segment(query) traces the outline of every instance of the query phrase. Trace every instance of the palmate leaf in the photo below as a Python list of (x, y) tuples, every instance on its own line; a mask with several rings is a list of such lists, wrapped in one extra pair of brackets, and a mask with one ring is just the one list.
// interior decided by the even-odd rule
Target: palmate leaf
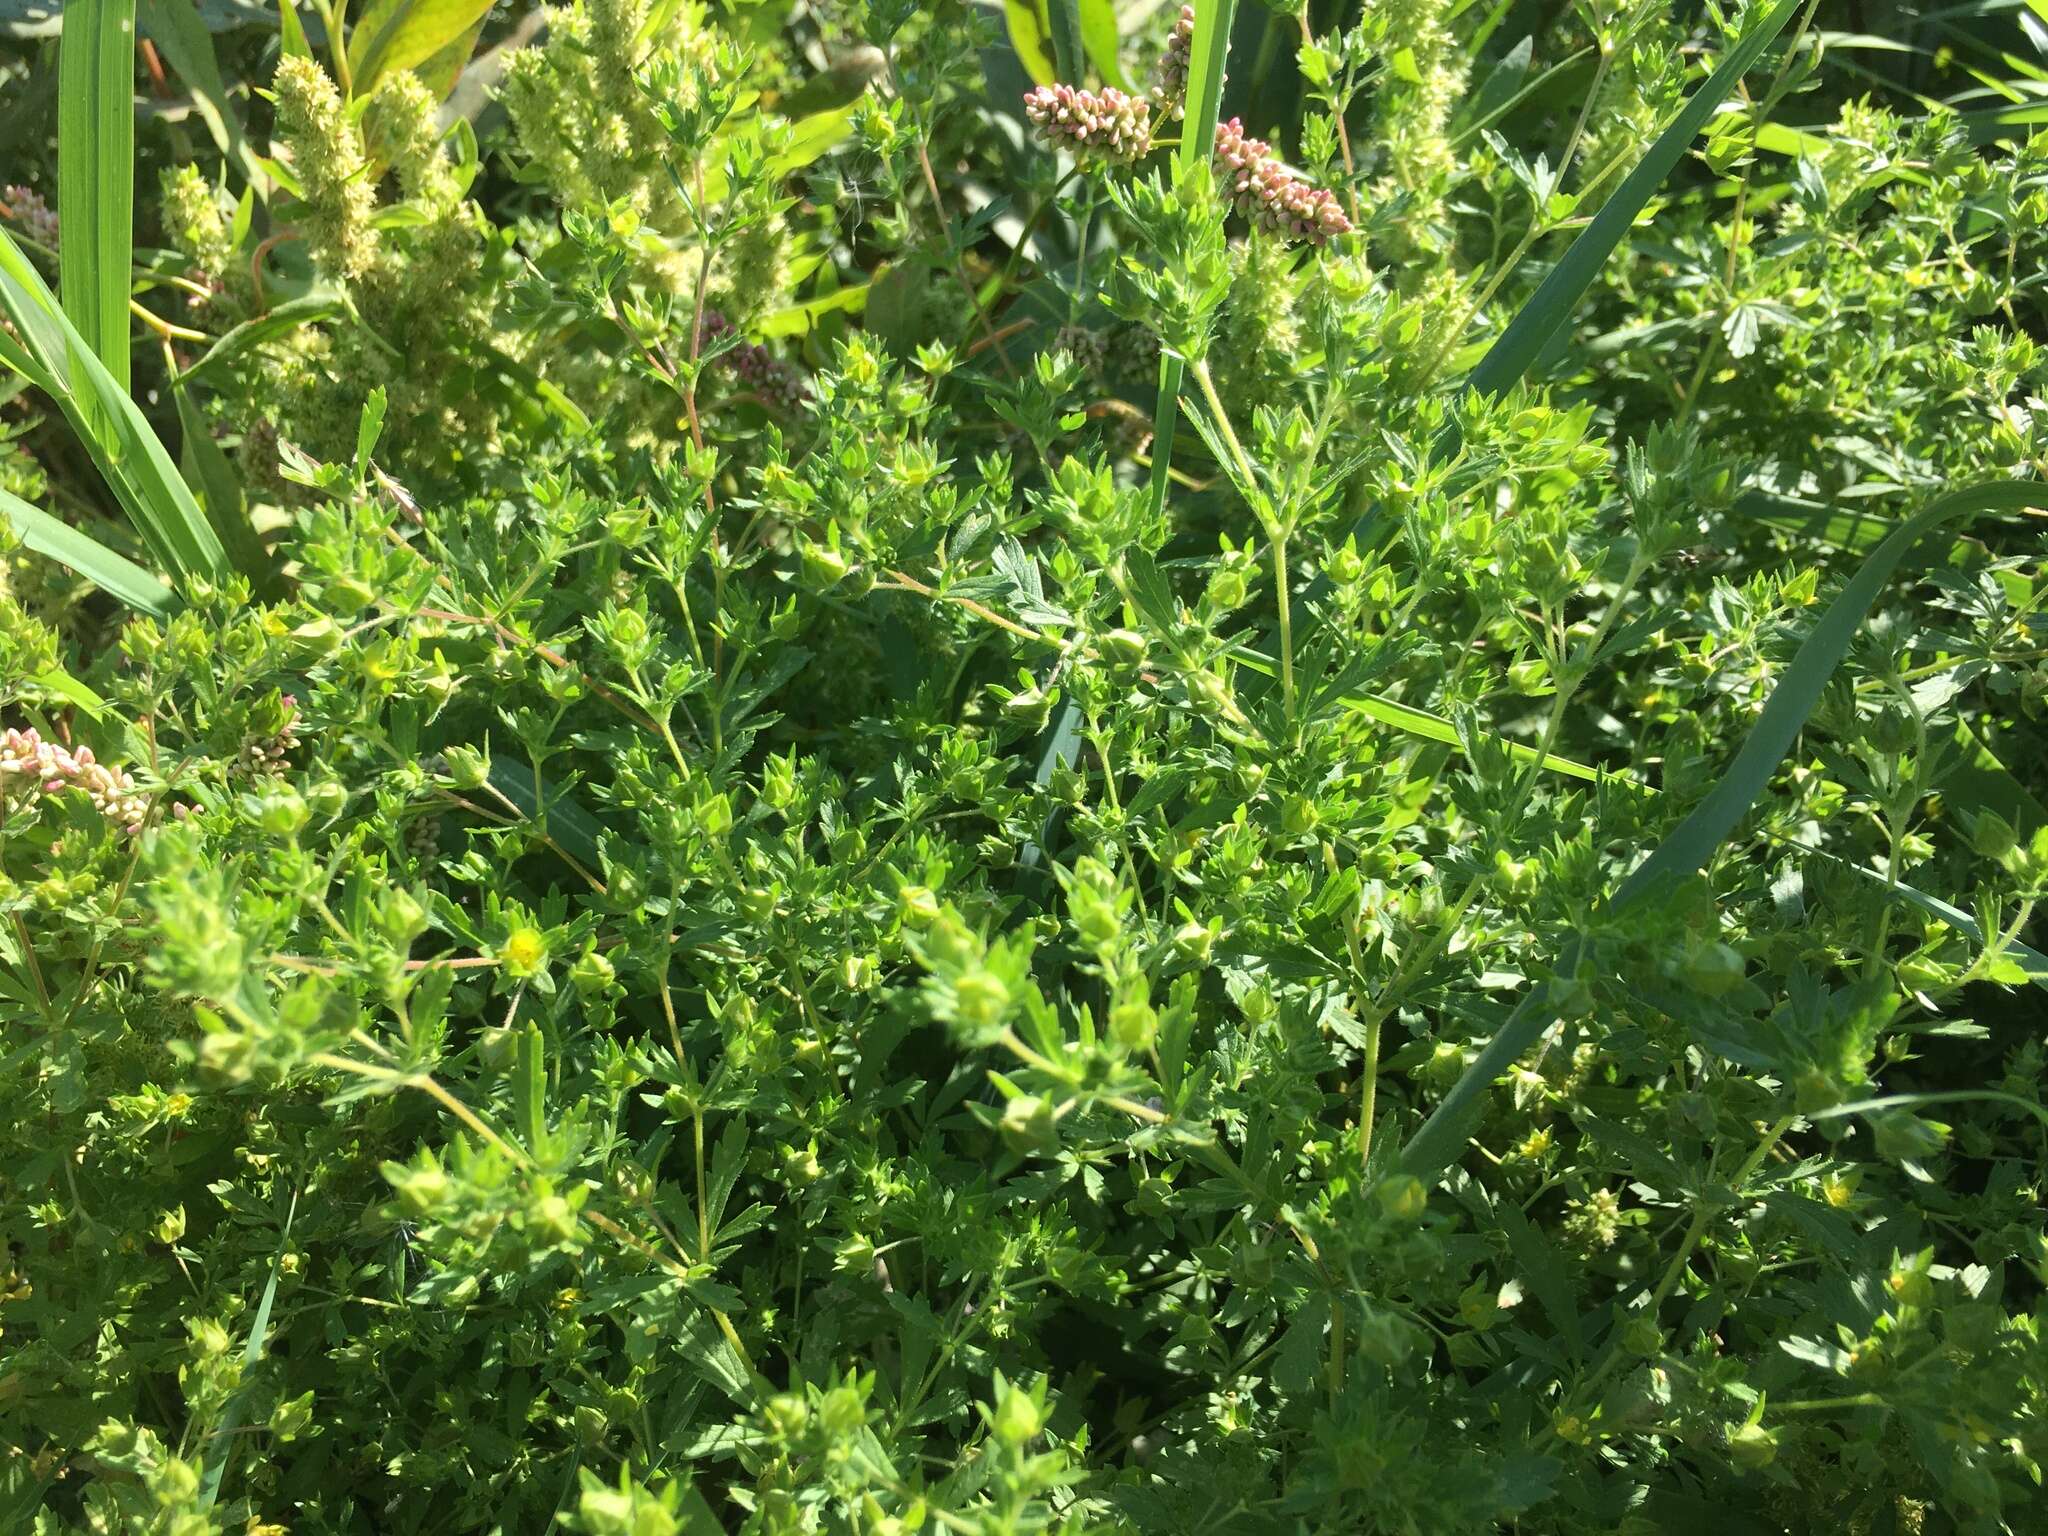
[[(1877, 597), (1910, 552), (1951, 523), (1966, 522), (1990, 513), (2012, 513), (2043, 505), (2048, 489), (2037, 482), (1996, 482), (1945, 494), (1907, 521), (1875, 549), (1822, 616), (1780, 678), (1749, 736), (1707, 797), (1625, 878), (1605, 907), (1605, 919), (1621, 918), (1704, 865), (1726, 842), (1786, 756)], [(1555, 1018), (1555, 987), (1547, 981), (1532, 988), (1402, 1151), (1403, 1169), (1429, 1179), (1456, 1159), (1488, 1087), (1528, 1050)], [(1588, 941), (1576, 935), (1564, 945), (1553, 970), (1559, 975), (1574, 976)]]

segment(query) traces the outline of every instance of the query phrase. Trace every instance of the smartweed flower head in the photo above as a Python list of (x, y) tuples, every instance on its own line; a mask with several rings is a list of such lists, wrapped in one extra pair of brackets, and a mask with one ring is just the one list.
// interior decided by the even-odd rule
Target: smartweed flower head
[(18, 787), (32, 794), (51, 795), (73, 790), (85, 794), (105, 818), (131, 835), (141, 832), (148, 808), (147, 798), (137, 791), (131, 774), (100, 763), (89, 746), (73, 750), (43, 739), (35, 729), (8, 729), (0, 735), (0, 794)]
[(19, 226), (30, 239), (46, 246), (55, 246), (59, 237), (58, 216), (39, 193), (23, 185), (10, 185), (0, 190), (0, 212)]
[(1151, 101), (1155, 110), (1175, 121), (1182, 120), (1191, 57), (1195, 20), (1194, 7), (1190, 4), (1182, 6), (1157, 66)]
[(1216, 165), (1224, 194), (1241, 213), (1266, 232), (1318, 244), (1350, 232), (1353, 227), (1332, 192), (1309, 184), (1286, 167), (1265, 141), (1246, 136), (1240, 119), (1233, 118), (1218, 124), (1215, 140)]
[(1098, 162), (1131, 163), (1143, 157), (1152, 147), (1150, 122), (1151, 102), (1109, 86), (1096, 93), (1060, 83), (1035, 89), (1024, 96), (1027, 117), (1049, 142), (1065, 147), (1079, 159)]

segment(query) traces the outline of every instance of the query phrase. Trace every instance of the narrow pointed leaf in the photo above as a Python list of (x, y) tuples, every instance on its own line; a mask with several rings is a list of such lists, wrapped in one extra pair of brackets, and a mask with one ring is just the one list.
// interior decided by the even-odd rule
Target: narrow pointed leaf
[[(1778, 681), (1754, 728), (1714, 789), (1622, 883), (1606, 906), (1608, 918), (1622, 916), (1681, 878), (1701, 868), (1728, 839), (1782, 762), (1880, 592), (1909, 553), (1948, 524), (1995, 512), (2015, 513), (2043, 504), (2048, 488), (2033, 482), (1995, 482), (1942, 495), (1899, 528), (1873, 552), (1820, 619)], [(1481, 1109), (1484, 1091), (1530, 1048), (1555, 1017), (1553, 984), (1534, 985), (1402, 1151), (1402, 1167), (1422, 1178), (1432, 1178), (1454, 1161)], [(1581, 936), (1567, 940), (1554, 967), (1556, 975), (1575, 976), (1587, 943)]]
[(118, 387), (125, 391), (129, 380), (129, 304), (132, 255), (134, 136), (135, 0), (68, 0), (59, 47), (59, 216), (64, 223), (60, 252), (62, 294), (66, 312)]
[(1470, 375), (1469, 388), (1490, 395), (1501, 393), (1523, 377), (1547, 343), (1568, 320), (1592, 281), (1713, 113), (1798, 11), (1805, 0), (1780, 0), (1744, 34), (1578, 237)]
[(125, 389), (113, 379), (4, 228), (0, 228), (0, 311), (14, 326), (20, 340), (6, 338), (0, 357), (52, 396), (156, 559), (177, 574), (218, 577), (228, 568), (224, 548), (168, 453)]
[(0, 511), (27, 547), (73, 570), (131, 608), (160, 617), (172, 608), (172, 595), (155, 576), (85, 534), (6, 491), (0, 489)]

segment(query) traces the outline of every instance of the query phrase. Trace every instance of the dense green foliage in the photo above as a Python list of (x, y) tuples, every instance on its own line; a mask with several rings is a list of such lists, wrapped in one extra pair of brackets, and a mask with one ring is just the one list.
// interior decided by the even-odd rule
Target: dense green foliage
[(1193, 1533), (2030, 1532), (2048, 1520), (2046, 958), (2024, 943), (2048, 881), (2047, 386), (2048, 15), (2040, 5), (1687, 7), (1389, 0), (1225, 4), (586, 0), (536, 15), (468, 0), (236, 5), (74, 0), (61, 37), (36, 8), (0, 9), (0, 468), (0, 805), (0, 1528), (70, 1533)]

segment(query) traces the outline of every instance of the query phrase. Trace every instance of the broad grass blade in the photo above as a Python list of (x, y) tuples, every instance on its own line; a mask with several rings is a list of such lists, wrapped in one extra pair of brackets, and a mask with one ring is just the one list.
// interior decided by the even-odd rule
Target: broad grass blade
[(172, 594), (157, 577), (76, 529), (10, 493), (0, 489), (0, 511), (27, 547), (73, 570), (131, 608), (157, 616), (167, 615), (173, 604)]
[[(1896, 530), (1870, 556), (1822, 616), (1778, 682), (1750, 734), (1715, 788), (1616, 889), (1605, 915), (1618, 918), (1705, 864), (1732, 834), (1788, 752), (1882, 589), (1915, 546), (1950, 523), (2041, 506), (2048, 488), (2036, 482), (1996, 482), (1942, 495)], [(1401, 1167), (1421, 1178), (1432, 1178), (1455, 1160), (1478, 1113), (1484, 1091), (1529, 1049), (1555, 1016), (1552, 983), (1534, 986), (1402, 1151)], [(1576, 935), (1566, 943), (1554, 968), (1558, 975), (1575, 976), (1587, 942)]]
[(1778, 0), (1771, 10), (1744, 34), (1705, 83), (1699, 88), (1577, 238), (1467, 379), (1469, 389), (1486, 394), (1498, 395), (1523, 377), (1548, 342), (1567, 321), (1595, 277), (1713, 113), (1807, 0)]
[(228, 566), (223, 546), (154, 430), (64, 312), (40, 276), (4, 229), (0, 229), (0, 312), (12, 323), (19, 339), (0, 333), (0, 359), (53, 397), (155, 558), (172, 574), (219, 578)]
[(71, 0), (63, 7), (63, 28), (59, 45), (59, 215), (64, 224), (60, 252), (61, 286), (65, 309), (91, 350), (124, 393), (130, 378), (128, 309), (132, 258), (134, 140), (135, 0)]
[[(1222, 93), (1225, 60), (1237, 0), (1197, 0), (1182, 137), (1177, 156), (1181, 170), (1209, 165)], [(1184, 366), (1179, 358), (1161, 354), (1158, 402), (1155, 414), (1149, 494), (1154, 514), (1165, 506), (1174, 438), (1179, 417)], [(1049, 733), (1033, 780), (1040, 788), (1049, 783), (1056, 770), (1073, 762), (1080, 740), (1079, 709), (1070, 701), (1064, 703)], [(1026, 869), (1037, 867), (1055, 825), (1054, 817), (1049, 816), (1037, 842), (1028, 844), (1020, 851), (1020, 861)]]

